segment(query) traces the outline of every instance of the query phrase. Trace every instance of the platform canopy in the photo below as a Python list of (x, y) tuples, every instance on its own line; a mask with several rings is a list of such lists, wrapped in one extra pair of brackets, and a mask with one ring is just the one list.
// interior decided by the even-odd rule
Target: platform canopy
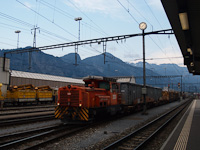
[(200, 75), (200, 36), (199, 38), (200, 32), (200, 0), (161, 0), (162, 3), (169, 20), (170, 23), (174, 32), (179, 45), (182, 52), (182, 54), (184, 58), (184, 65), (187, 65), (189, 72), (194, 74), (195, 75)]

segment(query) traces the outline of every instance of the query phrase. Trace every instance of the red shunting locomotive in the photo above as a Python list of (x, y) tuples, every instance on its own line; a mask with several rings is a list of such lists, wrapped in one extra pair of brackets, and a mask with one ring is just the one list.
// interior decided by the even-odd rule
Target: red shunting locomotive
[(109, 114), (109, 115), (113, 115), (120, 111), (121, 107), (121, 102), (120, 87), (119, 83), (116, 82), (116, 79), (104, 77), (96, 76), (89, 76), (82, 79), (85, 83), (85, 87), (83, 86), (78, 86), (70, 85), (63, 87), (59, 88), (58, 93), (58, 97), (57, 106), (55, 110), (55, 117), (60, 119), (65, 123), (74, 122), (78, 121), (87, 122), (94, 119), (94, 118), (102, 116)]

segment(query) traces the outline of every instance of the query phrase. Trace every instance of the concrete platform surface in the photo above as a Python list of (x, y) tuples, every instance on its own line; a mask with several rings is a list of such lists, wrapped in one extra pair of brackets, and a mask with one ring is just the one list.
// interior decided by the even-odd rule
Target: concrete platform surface
[(193, 101), (188, 109), (179, 122), (176, 127), (171, 134), (164, 144), (161, 150), (199, 150), (200, 148), (200, 99), (195, 99)]

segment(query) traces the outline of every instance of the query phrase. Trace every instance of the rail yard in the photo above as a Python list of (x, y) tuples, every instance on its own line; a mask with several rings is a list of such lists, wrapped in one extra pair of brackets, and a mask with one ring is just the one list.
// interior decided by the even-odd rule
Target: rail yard
[[(157, 109), (151, 108), (153, 109), (148, 110), (149, 115), (147, 116), (141, 115), (141, 113), (137, 112), (133, 114), (113, 119), (108, 119), (103, 122), (99, 122), (95, 124), (83, 125), (64, 125), (56, 119), (44, 123), (44, 120), (35, 120), (36, 123), (31, 122), (27, 124), (21, 123), (10, 126), (1, 126), (1, 131), (0, 135), (1, 140), (0, 147), (7, 149), (12, 149), (12, 147), (16, 147), (16, 145), (20, 145), (17, 149), (23, 149), (28, 148), (32, 149), (36, 148), (53, 149), (61, 149), (66, 143), (67, 145), (66, 149), (101, 149), (105, 148), (114, 141), (120, 140), (118, 139), (124, 136), (129, 133), (134, 131), (154, 119), (162, 114), (165, 114), (173, 108), (182, 104), (182, 105), (186, 102), (190, 101), (186, 100), (181, 103), (176, 101), (172, 103), (167, 104), (167, 107), (164, 107), (164, 105), (157, 107)], [(15, 130), (12, 128), (15, 127)]]
[[(151, 139), (159, 138), (161, 132), (171, 125), (165, 125), (169, 122), (174, 122), (169, 120), (170, 116), (178, 116), (178, 111), (183, 114), (183, 110), (188, 107), (192, 99), (191, 95), (181, 95), (185, 98), (180, 101), (180, 93), (173, 91), (163, 91), (159, 88), (148, 87), (147, 108), (146, 116), (142, 114), (144, 102), (140, 94), (136, 95), (134, 91), (141, 92), (143, 86), (133, 83), (122, 83), (113, 78), (108, 78), (97, 76), (89, 76), (82, 79), (85, 81), (85, 86), (72, 84), (58, 89), (56, 103), (28, 103), (21, 105), (17, 105), (14, 103), (2, 108), (0, 111), (0, 126), (1, 130), (0, 135), (1, 140), (0, 145), (0, 149), (64, 149), (83, 149), (124, 149), (136, 147), (140, 148), (146, 145), (146, 143), (160, 143), (160, 147), (170, 133), (163, 133), (162, 136), (165, 135), (161, 140), (155, 142)], [(134, 136), (138, 138), (130, 138), (140, 142), (135, 142), (134, 146), (127, 141), (123, 144), (121, 144), (121, 139), (125, 140), (129, 136)], [(147, 126), (158, 126), (161, 128), (157, 132), (149, 127)], [(166, 116), (168, 121), (160, 121), (160, 118), (164, 118)], [(90, 101), (95, 97), (99, 97), (94, 102)], [(157, 125), (152, 124), (156, 121), (160, 123)], [(111, 97), (115, 99), (115, 103), (110, 101), (112, 101)], [(37, 93), (37, 88), (32, 89)], [(91, 97), (86, 97), (85, 93)], [(83, 110), (88, 111), (88, 113), (83, 112)], [(129, 91), (129, 95), (127, 95), (127, 90)], [(109, 111), (110, 108), (115, 111)], [(81, 97), (80, 93), (85, 96)], [(177, 118), (173, 119), (177, 122)], [(102, 117), (102, 114), (107, 116)], [(116, 148), (116, 145), (121, 148)]]
[[(144, 0), (139, 2), (126, 0), (109, 1), (103, 0), (96, 1), (60, 0), (49, 1), (45, 0), (17, 0), (10, 3), (6, 1), (1, 1), (0, 24), (1, 35), (0, 48), (0, 150), (172, 150), (198, 150), (200, 146), (200, 135), (199, 131), (200, 121), (199, 117), (200, 111), (200, 78), (196, 75), (200, 75), (200, 44), (199, 40), (200, 12), (200, 0), (162, 0), (158, 1)], [(17, 36), (17, 49), (13, 41)], [(119, 35), (110, 35), (114, 33)]]
[[(147, 86), (144, 90), (144, 86), (131, 81), (134, 78), (117, 78), (97, 76), (87, 76), (82, 79), (83, 81), (70, 79), (72, 80), (59, 88), (53, 88), (47, 85), (34, 86), (33, 84), (13, 85), (8, 87), (1, 96), (1, 101), (0, 118), (0, 149), (58, 149), (86, 149), (90, 150), (97, 149), (155, 149), (155, 144), (157, 149), (162, 148), (176, 124), (187, 109), (191, 107), (191, 103), (195, 102), (194, 98), (198, 96), (191, 93), (182, 92), (168, 89), (168, 90), (157, 87)], [(146, 93), (145, 99), (142, 95)], [(146, 106), (146, 110), (144, 113), (144, 106)], [(134, 141), (132, 146), (130, 141)]]

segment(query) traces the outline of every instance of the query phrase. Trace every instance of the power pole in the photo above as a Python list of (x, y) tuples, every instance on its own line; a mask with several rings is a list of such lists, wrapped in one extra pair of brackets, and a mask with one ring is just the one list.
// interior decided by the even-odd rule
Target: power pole
[[(40, 28), (36, 26), (32, 29), (31, 30), (31, 31), (34, 30), (34, 34), (33, 43), (33, 48), (36, 48), (36, 30)], [(31, 60), (32, 52), (29, 52), (29, 71), (31, 68)], [(40, 31), (40, 30), (39, 29), (39, 31)]]
[[(79, 22), (79, 26), (78, 35), (78, 41), (80, 41), (80, 21), (83, 19), (80, 17), (75, 18), (74, 20)], [(77, 57), (78, 49), (78, 45), (75, 45), (75, 64), (73, 65), (77, 66), (78, 65), (77, 62)]]

